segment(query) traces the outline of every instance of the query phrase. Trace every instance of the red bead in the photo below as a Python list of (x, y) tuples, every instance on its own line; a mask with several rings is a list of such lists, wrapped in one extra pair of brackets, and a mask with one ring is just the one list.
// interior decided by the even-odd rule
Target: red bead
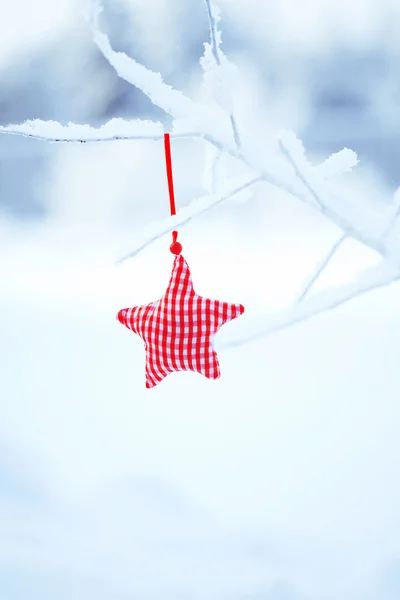
[(170, 250), (172, 254), (179, 255), (182, 251), (182, 246), (179, 242), (175, 241), (170, 245)]

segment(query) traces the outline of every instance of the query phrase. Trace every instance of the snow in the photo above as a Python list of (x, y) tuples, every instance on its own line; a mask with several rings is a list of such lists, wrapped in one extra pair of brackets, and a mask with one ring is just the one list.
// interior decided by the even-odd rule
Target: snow
[(153, 121), (136, 119), (129, 121), (121, 119), (112, 119), (103, 125), (97, 128), (89, 126), (91, 125), (70, 123), (66, 125), (53, 121), (42, 121), (37, 119), (14, 125), (0, 126), (0, 132), (11, 134), (21, 135), (47, 141), (76, 143), (74, 142), (91, 142), (108, 141), (126, 139), (161, 139), (164, 133), (162, 124)]
[[(302, 143), (293, 132), (282, 132), (279, 136), (281, 151), (288, 160), (307, 193), (306, 194), (293, 190), (293, 194), (301, 198), (330, 219), (346, 234), (350, 236), (376, 251), (383, 256), (398, 262), (398, 248), (390, 244), (383, 234), (392, 219), (392, 215), (387, 203), (370, 195), (358, 195), (348, 198), (342, 189), (339, 195), (333, 186), (329, 186), (324, 174), (323, 165), (321, 173), (320, 167), (314, 168), (307, 160)], [(350, 165), (348, 151), (342, 154), (341, 162), (347, 171)], [(356, 165), (356, 155), (352, 152), (351, 159), (352, 163)], [(342, 157), (346, 157), (345, 162)]]
[(204, 54), (200, 61), (203, 71), (203, 86), (209, 99), (220, 105), (223, 110), (232, 116), (234, 109), (232, 98), (232, 82), (236, 72), (236, 68), (227, 58), (221, 49), (222, 35), (219, 28), (219, 24), (221, 17), (220, 12), (214, 4), (210, 0), (206, 0), (207, 8), (210, 19), (210, 31), (211, 43), (204, 43)]
[[(46, 496), (35, 508), (15, 500), (11, 506), (2, 505), (2, 564), (14, 564), (26, 572), (49, 573), (74, 581), (79, 599), (89, 589), (101, 598), (112, 592), (117, 599), (140, 593), (145, 597), (188, 595), (239, 597), (268, 591), (283, 583), (293, 589), (294, 598), (362, 598), (379, 572), (381, 563), (395, 551), (399, 532), (395, 519), (400, 493), (396, 471), (399, 384), (396, 364), (399, 323), (394, 310), (399, 299), (399, 287), (384, 289), (273, 337), (227, 352), (216, 337), (223, 377), (214, 383), (188, 372), (169, 376), (150, 396), (144, 387), (144, 352), (141, 342), (118, 326), (113, 318), (119, 297), (150, 300), (168, 279), (171, 257), (159, 247), (131, 262), (133, 293), (119, 284), (126, 276), (104, 272), (95, 280), (91, 268), (76, 267), (69, 276), (58, 256), (52, 267), (44, 260), (52, 246), (31, 246), (32, 264), (43, 273), (41, 282), (29, 281), (23, 273), (24, 253), (12, 270), (21, 273), (19, 287), (8, 277), (2, 289), (2, 385), (6, 392), (1, 430), (10, 444), (29, 456), (30, 487), (45, 490)], [(212, 268), (194, 234), (188, 250), (195, 283), (201, 291), (235, 300), (233, 273), (260, 262), (258, 253), (248, 252), (249, 265), (231, 265), (232, 273), (221, 282), (219, 267), (228, 273), (230, 260), (214, 246)], [(352, 565), (345, 579), (334, 576), (332, 562), (340, 573)], [(279, 267), (276, 281), (268, 275), (268, 288), (279, 288)], [(267, 262), (280, 262), (275, 247)], [(244, 296), (260, 295), (255, 284)], [(236, 262), (237, 256), (230, 239), (230, 259)], [(14, 464), (13, 468), (25, 479), (24, 468)], [(344, 274), (346, 262), (342, 257), (338, 270)], [(33, 586), (43, 590), (45, 578)], [(14, 494), (6, 486), (2, 497)]]
[(143, 91), (155, 105), (161, 108), (176, 119), (176, 128), (208, 134), (218, 129), (219, 138), (223, 140), (228, 146), (232, 136), (229, 130), (229, 123), (224, 112), (216, 107), (195, 104), (192, 100), (180, 91), (176, 90), (164, 82), (160, 74), (149, 69), (124, 53), (114, 51), (106, 34), (100, 31), (98, 22), (102, 9), (98, 0), (91, 0), (88, 4), (88, 19), (93, 31), (94, 41), (109, 62), (115, 69), (120, 77)]
[(319, 174), (326, 179), (332, 179), (340, 175), (345, 172), (350, 171), (359, 164), (359, 161), (356, 153), (348, 148), (344, 148), (339, 152), (333, 154), (318, 167)]

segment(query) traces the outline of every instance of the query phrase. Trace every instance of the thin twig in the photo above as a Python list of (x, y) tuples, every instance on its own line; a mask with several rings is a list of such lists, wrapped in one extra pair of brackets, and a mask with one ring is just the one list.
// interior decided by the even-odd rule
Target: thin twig
[(216, 38), (217, 24), (212, 12), (211, 4), (210, 0), (205, 0), (208, 15), (210, 31), (210, 36), (211, 40), (212, 50), (215, 60), (218, 66), (220, 66), (221, 62), (219, 54), (218, 45)]
[[(385, 244), (376, 238), (372, 238), (359, 231), (346, 219), (331, 209), (324, 205), (301, 173), (292, 157), (291, 159), (302, 182), (306, 189), (318, 199), (318, 208), (328, 218), (338, 225), (349, 236), (374, 249), (385, 258), (387, 254)], [(74, 138), (54, 137), (40, 135), (0, 126), (0, 133), (12, 135), (18, 135), (51, 143), (78, 143), (85, 144), (126, 140), (142, 140), (159, 141), (163, 139), (163, 133), (153, 135), (111, 136), (87, 138), (83, 137)], [(182, 133), (171, 133), (171, 138), (198, 138), (203, 139), (222, 152), (242, 161), (250, 168), (254, 169), (253, 165), (242, 152), (227, 146), (211, 136), (200, 132), (186, 132)], [(272, 170), (256, 169), (259, 173), (259, 179), (264, 181), (308, 203), (307, 195), (290, 182), (283, 179)]]
[(217, 191), (217, 172), (219, 164), (222, 158), (222, 152), (218, 150), (213, 161), (213, 163), (211, 169), (211, 191), (214, 195)]
[[(243, 150), (236, 148), (228, 142), (222, 142), (207, 132), (179, 134), (175, 137), (199, 137), (207, 141), (220, 150), (244, 162), (248, 167), (260, 174), (259, 180), (263, 180), (300, 199), (321, 212), (338, 226), (349, 236), (374, 249), (384, 257), (388, 256), (389, 251), (382, 239), (363, 231), (327, 205), (316, 191), (289, 152), (290, 160), (297, 176), (293, 181), (288, 177), (281, 173), (280, 166), (272, 161), (267, 168), (262, 164), (255, 164), (253, 159), (246, 156)], [(97, 20), (96, 15), (91, 21), (94, 28), (95, 37), (104, 55), (113, 64), (114, 54), (123, 60), (122, 74), (117, 67), (118, 74), (140, 87), (156, 104), (162, 93), (169, 98), (166, 106), (164, 101), (162, 105), (167, 112), (176, 116), (185, 115), (195, 106), (196, 111), (200, 110), (202, 116), (201, 108), (164, 84), (159, 74), (155, 74), (134, 61), (134, 74), (128, 73), (130, 61), (126, 56), (119, 53), (113, 53), (108, 40), (104, 41), (105, 36), (97, 30)], [(37, 136), (31, 133), (3, 129), (4, 133), (10, 133), (54, 141), (58, 140), (63, 143), (88, 143), (102, 141), (113, 141), (119, 139), (143, 139), (161, 140), (161, 132), (151, 136), (113, 136), (105, 138), (80, 138), (76, 139), (58, 138), (50, 139), (45, 136)], [(215, 24), (212, 28), (213, 38), (217, 44)], [(145, 79), (148, 84), (148, 76), (150, 72), (151, 86), (142, 84)], [(94, 14), (99, 7), (98, 2), (93, 2)], [(180, 107), (172, 111), (172, 105), (176, 102)], [(207, 1), (212, 16), (210, 0)], [(310, 194), (314, 201), (310, 202)]]
[[(70, 137), (66, 138), (45, 136), (36, 134), (28, 133), (23, 131), (10, 129), (5, 127), (0, 127), (0, 134), (18, 135), (20, 136), (47, 142), (52, 143), (79, 143), (84, 144), (119, 141), (145, 141), (143, 140), (156, 141), (163, 140), (164, 134), (162, 133), (158, 135), (134, 135), (118, 136), (120, 135), (91, 138), (83, 137)], [(192, 139), (196, 138), (203, 137), (200, 133), (194, 132), (190, 132), (186, 133), (179, 133), (171, 134), (171, 138), (179, 138), (184, 139), (188, 138)]]
[(237, 123), (233, 113), (230, 114), (230, 119), (232, 127), (235, 143), (238, 149), (241, 147), (241, 143), (237, 124)]
[[(206, 123), (210, 123), (210, 107), (202, 107), (164, 83), (160, 75), (149, 70), (124, 54), (113, 50), (106, 35), (102, 34), (98, 28), (98, 13), (100, 6), (98, 0), (92, 0), (91, 5), (94, 13), (90, 19), (94, 34), (94, 39), (103, 54), (114, 67), (120, 76), (139, 88), (157, 105), (177, 119), (184, 119), (191, 118), (194, 114)], [(298, 177), (293, 181), (281, 174), (281, 164), (272, 162), (267, 169), (264, 164), (260, 165), (250, 164), (254, 161), (246, 156), (243, 150), (215, 138), (213, 133), (203, 129), (199, 136), (211, 143), (216, 147), (242, 161), (253, 170), (260, 174), (265, 181), (300, 199), (318, 210), (350, 236), (375, 250), (384, 257), (388, 257), (388, 249), (381, 239), (364, 232), (347, 219), (327, 205), (313, 187), (298, 167), (296, 161), (291, 157), (292, 164)], [(215, 19), (212, 14), (210, 0), (208, 0), (209, 13), (214, 23), (211, 28), (212, 34), (215, 41), (214, 48), (218, 47)], [(212, 115), (212, 120), (218, 119), (219, 112)], [(314, 201), (310, 202), (310, 194)], [(303, 185), (298, 186), (297, 180)]]
[[(181, 228), (189, 223), (195, 218), (211, 210), (220, 204), (229, 199), (236, 194), (252, 186), (257, 183), (262, 181), (262, 177), (255, 177), (237, 186), (233, 189), (219, 196), (215, 197), (211, 196), (208, 203), (204, 205), (204, 197), (193, 202), (187, 207), (178, 211), (177, 215), (164, 220), (160, 223), (152, 223), (151, 227), (157, 231), (152, 235), (146, 235), (144, 241), (139, 243), (136, 248), (123, 256), (116, 261), (116, 264), (120, 264), (126, 260), (134, 257), (154, 242), (173, 231), (177, 227)], [(197, 205), (201, 206), (196, 210)], [(184, 215), (189, 212), (188, 216)]]
[[(353, 226), (351, 222), (331, 208), (326, 205), (298, 166), (296, 161), (280, 139), (280, 147), (293, 167), (297, 176), (309, 193), (315, 199), (315, 204), (308, 204), (318, 210), (325, 216), (336, 224), (347, 236), (355, 239), (367, 246), (377, 251), (384, 258), (388, 258), (388, 251), (385, 245), (381, 240), (364, 233)], [(306, 198), (296, 190), (289, 193), (300, 199), (307, 202)]]
[(303, 174), (299, 168), (294, 158), (291, 154), (288, 148), (287, 149), (282, 140), (279, 140), (279, 145), (282, 152), (285, 156), (293, 168), (297, 177), (304, 185), (308, 190), (314, 199), (322, 213), (325, 211), (325, 207), (321, 200), (316, 192), (305, 178)]
[(302, 290), (297, 299), (296, 303), (302, 302), (323, 272), (326, 268), (336, 252), (342, 243), (347, 239), (347, 235), (343, 234), (333, 245), (329, 252), (324, 259), (318, 266), (315, 272), (306, 282)]
[(383, 260), (379, 265), (372, 267), (363, 273), (363, 277), (351, 283), (318, 293), (302, 303), (294, 305), (290, 310), (281, 313), (264, 319), (264, 327), (259, 320), (252, 327), (247, 323), (246, 329), (251, 332), (244, 336), (225, 340), (221, 342), (221, 348), (231, 348), (241, 346), (250, 342), (267, 337), (272, 334), (302, 322), (321, 313), (334, 309), (370, 291), (383, 287), (400, 280), (400, 268), (387, 260)]
[[(217, 41), (217, 35), (218, 27), (217, 22), (213, 14), (212, 8), (212, 4), (211, 0), (205, 0), (209, 22), (210, 33), (212, 52), (217, 65), (221, 67), (221, 61), (219, 45)], [(237, 122), (235, 116), (232, 111), (229, 116), (236, 146), (239, 150), (241, 143)]]
[[(160, 75), (149, 70), (124, 54), (113, 50), (106, 35), (99, 32), (95, 9), (92, 20), (95, 41), (103, 54), (121, 77), (138, 87), (157, 105), (177, 119), (189, 119), (194, 115), (208, 126), (203, 127), (205, 132), (171, 134), (176, 138), (202, 138), (212, 144), (221, 152), (227, 153), (242, 161), (260, 174), (221, 195), (201, 199), (167, 220), (153, 226), (154, 233), (143, 238), (134, 250), (120, 259), (118, 263), (135, 256), (146, 247), (169, 233), (178, 226), (182, 227), (198, 216), (210, 210), (241, 191), (259, 182), (267, 182), (297, 197), (319, 211), (341, 228), (344, 233), (300, 294), (297, 304), (290, 311), (264, 320), (264, 328), (258, 322), (253, 331), (240, 338), (228, 341), (224, 347), (235, 347), (266, 336), (325, 311), (330, 310), (362, 294), (400, 279), (400, 266), (385, 262), (370, 272), (373, 277), (344, 286), (316, 294), (304, 301), (306, 295), (314, 284), (343, 240), (349, 235), (385, 256), (388, 251), (380, 239), (372, 238), (328, 206), (307, 177), (307, 170), (298, 165), (296, 160), (281, 141), (281, 147), (299, 182), (279, 173), (279, 165), (273, 162), (264, 168), (264, 159), (259, 165), (257, 159), (247, 157), (241, 147), (241, 142), (235, 117), (231, 112), (229, 116), (236, 147), (232, 143), (232, 136), (227, 128), (227, 143), (213, 137), (215, 133), (207, 133), (207, 128), (223, 111), (212, 113), (211, 120), (207, 110), (163, 82)], [(0, 128), (0, 133), (23, 136), (51, 142), (68, 143), (91, 143), (122, 140), (147, 140), (158, 141), (163, 139), (163, 132), (152, 135), (134, 135), (85, 138), (47, 137), (10, 128)], [(212, 12), (212, 0), (206, 0), (210, 25), (211, 47), (217, 65), (221, 66), (217, 21)], [(390, 233), (396, 219), (400, 212), (400, 207), (386, 233)], [(93, 2), (93, 6), (99, 8), (98, 2)]]

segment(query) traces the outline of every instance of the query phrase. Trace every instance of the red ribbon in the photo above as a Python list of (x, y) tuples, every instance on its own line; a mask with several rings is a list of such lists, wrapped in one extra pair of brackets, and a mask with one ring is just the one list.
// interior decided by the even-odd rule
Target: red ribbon
[[(176, 210), (174, 193), (174, 189), (172, 169), (171, 149), (170, 144), (170, 135), (166, 132), (164, 135), (164, 141), (165, 153), (167, 176), (169, 193), (170, 203), (170, 208), (171, 216), (176, 215)], [(181, 253), (182, 247), (177, 240), (178, 232), (173, 230), (172, 234), (173, 242), (170, 248), (172, 253), (177, 254)]]

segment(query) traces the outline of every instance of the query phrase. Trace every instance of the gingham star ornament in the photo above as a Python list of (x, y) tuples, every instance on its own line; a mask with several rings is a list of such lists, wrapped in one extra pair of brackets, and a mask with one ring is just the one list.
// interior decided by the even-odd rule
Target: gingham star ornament
[(153, 388), (172, 372), (185, 370), (197, 372), (210, 379), (220, 378), (220, 368), (216, 352), (213, 347), (212, 338), (222, 325), (240, 316), (244, 311), (243, 305), (208, 299), (198, 295), (194, 290), (189, 266), (181, 254), (175, 257), (170, 281), (165, 293), (158, 301), (146, 305), (121, 309), (117, 315), (118, 321), (144, 340), (146, 355), (146, 388)]

